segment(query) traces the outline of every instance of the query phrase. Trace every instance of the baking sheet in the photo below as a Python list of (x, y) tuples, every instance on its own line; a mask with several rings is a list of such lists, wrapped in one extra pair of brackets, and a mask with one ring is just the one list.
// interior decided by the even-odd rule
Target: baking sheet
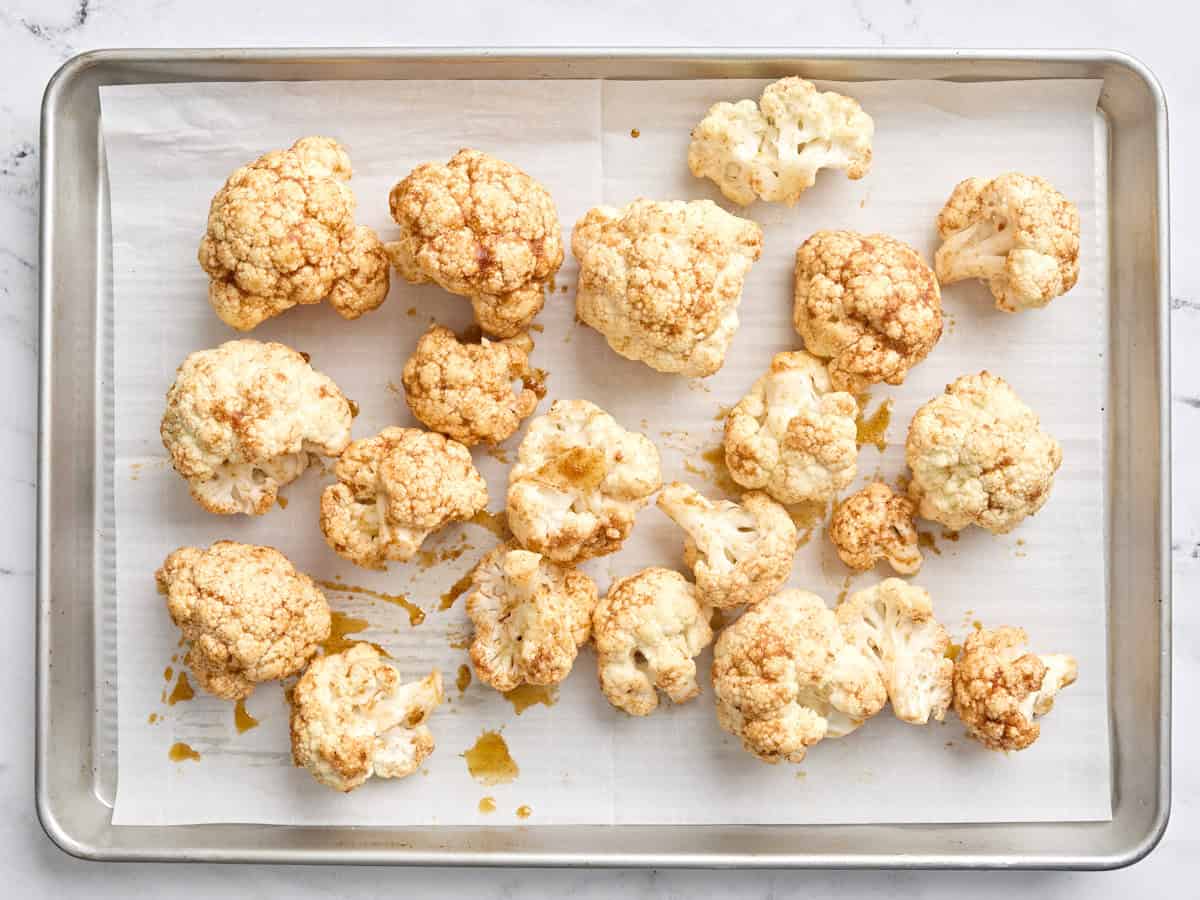
[[(149, 85), (101, 89), (112, 200), (116, 352), (119, 773), (114, 823), (149, 825), (231, 821), (303, 824), (648, 824), (1096, 820), (1110, 817), (1107, 701), (1105, 695), (1104, 434), (1103, 182), (1093, 140), (1098, 81), (964, 85), (912, 82), (845, 86), (876, 119), (875, 168), (861, 183), (828, 174), (793, 210), (757, 205), (744, 213), (764, 224), (766, 250), (747, 281), (740, 329), (723, 372), (703, 383), (662, 376), (613, 355), (598, 335), (573, 323), (574, 264), (568, 259), (541, 321), (535, 364), (550, 370), (550, 397), (587, 396), (657, 442), (665, 473), (716, 491), (703, 452), (719, 442), (718, 410), (737, 401), (776, 351), (798, 345), (790, 326), (790, 273), (793, 248), (817, 227), (886, 231), (932, 253), (932, 217), (959, 177), (1016, 168), (1042, 173), (1079, 204), (1084, 230), (1081, 282), (1068, 298), (1035, 315), (1003, 316), (980, 285), (956, 285), (946, 291), (947, 335), (903, 387), (876, 390), (868, 413), (886, 396), (895, 401), (888, 448), (863, 447), (859, 474), (900, 475), (904, 426), (914, 409), (959, 374), (985, 367), (1008, 377), (1063, 445), (1065, 460), (1048, 507), (1011, 536), (969, 532), (953, 543), (930, 530), (938, 549), (916, 581), (932, 591), (939, 616), (959, 638), (973, 621), (1025, 624), (1039, 648), (1076, 653), (1082, 672), (1031, 750), (1007, 758), (965, 742), (957, 722), (919, 730), (882, 715), (846, 740), (819, 745), (801, 767), (760, 765), (714, 725), (710, 691), (691, 704), (636, 721), (608, 708), (595, 685), (594, 658), (585, 650), (553, 706), (535, 705), (518, 715), (509, 701), (475, 683), (462, 694), (452, 685), (467, 625), (461, 603), (439, 612), (439, 597), (494, 543), (491, 534), (470, 524), (446, 530), (430, 546), (466, 551), (435, 568), (394, 565), (387, 575), (359, 571), (327, 550), (316, 525), (316, 498), (325, 480), (312, 472), (286, 490), (289, 506), (256, 520), (213, 518), (196, 508), (167, 464), (156, 433), (164, 393), (185, 354), (235, 336), (209, 310), (194, 255), (211, 195), (233, 167), (307, 133), (332, 133), (351, 147), (360, 220), (389, 236), (386, 191), (414, 165), (472, 144), (518, 164), (549, 186), (566, 229), (591, 205), (647, 196), (687, 198), (718, 195), (685, 171), (687, 132), (714, 100), (757, 95), (763, 82), (640, 82), (548, 81)], [(408, 596), (428, 613), (414, 628), (405, 610), (354, 591), (329, 593), (333, 607), (372, 623), (359, 636), (385, 645), (408, 678), (438, 665), (447, 676), (448, 700), (431, 721), (439, 747), (420, 774), (400, 784), (375, 782), (344, 798), (290, 767), (282, 690), (264, 685), (246, 704), (260, 726), (239, 734), (230, 705), (204, 696), (169, 707), (161, 700), (178, 639), (153, 588), (152, 572), (173, 547), (222, 538), (274, 544), (315, 577)], [(468, 322), (468, 303), (432, 287), (395, 284), (387, 305), (356, 323), (344, 323), (325, 306), (292, 311), (253, 332), (306, 350), (361, 405), (355, 436), (411, 421), (393, 385), (417, 337), (433, 317), (455, 328)], [(646, 509), (626, 550), (586, 566), (601, 586), (646, 564), (680, 563), (680, 535), (655, 509)], [(461, 755), (486, 728), (500, 730), (521, 770), (514, 782), (489, 786), (472, 781)], [(793, 581), (834, 600), (847, 576), (819, 530), (797, 559)], [(498, 510), (504, 494), (504, 463), (476, 452)], [(167, 750), (178, 740), (200, 752), (200, 761), (170, 762)], [(495, 813), (479, 812), (482, 797), (495, 797)]]

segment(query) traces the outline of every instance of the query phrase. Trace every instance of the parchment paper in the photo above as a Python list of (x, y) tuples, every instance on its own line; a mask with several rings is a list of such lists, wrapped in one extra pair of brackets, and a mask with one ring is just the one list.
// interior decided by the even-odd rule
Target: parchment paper
[[(496, 540), (474, 524), (449, 527), (426, 547), (463, 553), (428, 569), (414, 562), (380, 574), (359, 570), (327, 549), (317, 525), (316, 497), (331, 477), (313, 470), (284, 491), (290, 505), (257, 519), (211, 516), (196, 506), (167, 462), (157, 433), (164, 393), (185, 354), (236, 337), (211, 313), (195, 255), (211, 196), (235, 167), (306, 134), (333, 134), (351, 149), (360, 220), (390, 237), (387, 190), (418, 162), (445, 159), (461, 146), (479, 147), (517, 164), (543, 182), (554, 196), (565, 233), (591, 205), (634, 199), (721, 197), (685, 169), (688, 133), (713, 101), (758, 96), (762, 81), (649, 82), (533, 81), (151, 85), (102, 88), (104, 135), (110, 177), (115, 291), (116, 529), (119, 617), (119, 776), (114, 822), (155, 826), (207, 822), (427, 825), (965, 822), (1106, 819), (1110, 816), (1104, 522), (1105, 289), (1103, 160), (1095, 139), (1098, 82), (854, 84), (834, 87), (858, 98), (876, 121), (875, 166), (859, 183), (827, 172), (793, 209), (757, 204), (743, 213), (765, 225), (765, 253), (746, 281), (740, 329), (722, 372), (703, 382), (659, 375), (613, 354), (598, 334), (573, 322), (575, 263), (568, 257), (540, 321), (534, 364), (548, 369), (550, 398), (586, 397), (653, 439), (663, 454), (664, 474), (718, 492), (704, 452), (720, 443), (719, 410), (736, 402), (779, 350), (800, 346), (790, 324), (792, 258), (797, 245), (815, 229), (841, 227), (890, 233), (933, 256), (935, 214), (959, 178), (1018, 169), (1043, 175), (1079, 204), (1083, 225), (1082, 276), (1074, 291), (1045, 310), (1013, 316), (996, 312), (983, 285), (959, 284), (945, 290), (946, 335), (902, 387), (874, 390), (868, 416), (887, 397), (894, 402), (886, 450), (863, 446), (859, 480), (903, 473), (903, 438), (913, 411), (960, 374), (987, 368), (1008, 378), (1064, 447), (1064, 462), (1045, 510), (1007, 537), (969, 529), (955, 542), (924, 522), (934, 545), (916, 582), (931, 590), (939, 617), (959, 641), (973, 622), (1024, 625), (1038, 650), (1075, 653), (1081, 676), (1046, 720), (1037, 745), (1012, 756), (987, 752), (965, 738), (957, 721), (921, 728), (900, 724), (886, 711), (847, 739), (822, 743), (800, 767), (761, 765), (715, 725), (706, 651), (700, 660), (706, 692), (690, 704), (634, 720), (608, 707), (597, 687), (593, 654), (585, 649), (553, 706), (535, 705), (518, 715), (506, 698), (475, 682), (461, 694), (454, 684), (468, 629), (462, 600), (443, 612), (438, 600)], [(290, 764), (283, 688), (264, 684), (246, 704), (260, 726), (239, 734), (230, 704), (205, 696), (170, 706), (163, 671), (182, 653), (151, 576), (170, 549), (226, 538), (274, 545), (316, 578), (407, 596), (427, 613), (416, 627), (402, 608), (355, 591), (329, 591), (335, 609), (370, 621), (361, 637), (385, 646), (407, 679), (438, 665), (446, 677), (448, 699), (431, 720), (438, 748), (421, 772), (400, 783), (377, 781), (346, 797), (329, 791)], [(354, 436), (413, 421), (394, 387), (418, 336), (434, 318), (456, 328), (469, 322), (469, 304), (432, 286), (412, 287), (395, 278), (387, 304), (357, 322), (343, 322), (325, 305), (291, 310), (252, 333), (302, 349), (361, 406)], [(601, 586), (648, 564), (681, 565), (681, 533), (650, 506), (623, 552), (585, 566)], [(847, 580), (820, 523), (798, 557), (792, 582), (834, 599), (889, 573), (883, 569)], [(484, 730), (500, 730), (521, 772), (511, 784), (484, 785), (472, 779), (462, 756)], [(506, 465), (477, 449), (496, 511), (503, 505)], [(174, 763), (167, 753), (175, 741), (190, 745), (201, 759)], [(495, 798), (495, 813), (478, 811), (484, 796)]]

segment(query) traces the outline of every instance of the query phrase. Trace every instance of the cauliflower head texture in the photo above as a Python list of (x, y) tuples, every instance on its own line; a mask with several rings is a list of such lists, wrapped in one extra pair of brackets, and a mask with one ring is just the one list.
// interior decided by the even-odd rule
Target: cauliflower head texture
[(391, 215), (400, 228), (399, 240), (386, 244), (386, 252), (399, 273), (412, 284), (432, 282), (471, 301), (478, 324), (488, 334), (507, 339), (525, 331), (544, 304), (544, 290), (563, 262), (563, 249), (558, 218), (552, 198), (544, 186), (513, 165), (476, 150), (462, 149), (446, 163), (424, 163), (393, 187), (390, 196)]
[(209, 299), (218, 316), (230, 326), (244, 332), (298, 304), (313, 304), (327, 299), (340, 315), (351, 320), (378, 307), (385, 300), (389, 285), (388, 258), (376, 233), (366, 226), (354, 226), (355, 199), (347, 183), (352, 173), (348, 153), (337, 141), (324, 137), (305, 137), (286, 150), (273, 151), (234, 172), (212, 200), (206, 230), (198, 255), (200, 264), (210, 278)]
[(1004, 380), (985, 371), (956, 379), (942, 394), (918, 409), (911, 423), (906, 443), (906, 460), (913, 473), (908, 492), (918, 503), (918, 514), (956, 531), (974, 523), (996, 534), (1008, 533), (1026, 517), (1038, 512), (1046, 502), (1062, 458), (1061, 446), (1040, 428), (1039, 419)]
[(695, 587), (676, 571), (653, 567), (616, 581), (595, 608), (592, 624), (601, 690), (612, 705), (635, 717), (649, 715), (658, 707), (660, 689), (676, 704), (687, 702), (700, 694), (695, 658), (712, 641), (713, 633), (709, 623), (711, 609), (701, 602)]
[(507, 498), (507, 520), (516, 539), (523, 546), (561, 563), (573, 563), (618, 551), (632, 529), (636, 514), (661, 485), (660, 457), (653, 443), (643, 435), (625, 430), (606, 412), (586, 400), (555, 401), (548, 414), (533, 419), (518, 450), (518, 461), (510, 471)]
[(819, 359), (802, 350), (775, 354), (769, 369), (726, 417), (724, 436), (726, 463), (733, 481), (746, 488), (763, 490), (781, 503), (830, 500), (855, 477), (858, 450), (856, 420), (859, 408), (852, 394), (832, 390), (829, 373)]
[(339, 791), (350, 792), (374, 776), (382, 778), (402, 778), (414, 773), (435, 748), (434, 739), (425, 721), (443, 699), (441, 675), (436, 669), (421, 680), (402, 684), (398, 672), (368, 643), (356, 643), (346, 651), (314, 659), (291, 693), (290, 733), (294, 764), (307, 769), (318, 782)]
[(1000, 311), (1012, 312), (1041, 307), (1075, 287), (1079, 272), (1080, 220), (1078, 209), (1043, 178), (1010, 172), (992, 179), (968, 178), (958, 183), (937, 218), (937, 229), (943, 243), (935, 254), (936, 275), (943, 285), (974, 277), (986, 281)]
[(756, 491), (746, 492), (738, 503), (727, 500), (711, 501), (686, 483), (674, 482), (665, 486), (656, 503), (686, 534), (684, 551), (685, 561), (694, 574), (700, 601), (717, 609), (759, 602), (781, 587), (790, 575), (798, 543), (797, 530), (787, 510), (764, 493)]
[(203, 689), (223, 699), (238, 700), (249, 696), (259, 682), (281, 679), (299, 673), (330, 633), (331, 615), (325, 596), (308, 576), (297, 571), (284, 555), (272, 548), (222, 540), (207, 548), (181, 547), (170, 554), (155, 575), (158, 591), (166, 595), (168, 613), (188, 644), (185, 662)]
[(622, 208), (603, 206), (592, 209), (574, 226), (571, 248), (580, 265), (576, 312), (581, 320), (601, 333), (616, 353), (662, 372), (702, 378), (718, 371), (739, 324), (737, 311), (746, 275), (763, 250), (761, 228), (753, 222), (733, 216), (710, 201), (654, 201), (639, 199)]
[(299, 477), (309, 465), (310, 453), (336, 457), (349, 444), (353, 408), (331, 378), (311, 368), (307, 356), (281, 344), (242, 339), (190, 354), (180, 366), (168, 394), (159, 434), (177, 472), (188, 481), (192, 497), (210, 513), (262, 515), (275, 503), (279, 489)]
[(829, 535), (843, 563), (851, 568), (863, 571), (870, 569), (881, 559), (886, 559), (892, 569), (901, 574), (914, 574), (919, 571), (923, 561), (916, 528), (914, 524), (915, 503), (907, 497), (895, 494), (886, 483), (875, 481), (843, 500), (835, 509), (829, 526)]
[(345, 449), (334, 470), (339, 483), (326, 487), (320, 501), (320, 526), (330, 547), (338, 554), (364, 568), (383, 569), (387, 561), (406, 561), (414, 557), (425, 538), (451, 522), (468, 519), (488, 505), (488, 490), (466, 447), (437, 433), (410, 428), (388, 427), (373, 437), (354, 441)]
[(821, 92), (809, 81), (793, 76), (769, 84), (757, 104), (747, 98), (736, 103), (720, 102), (712, 106), (692, 134), (687, 163), (693, 176), (710, 178), (727, 198), (745, 207), (757, 199), (793, 205), (814, 182), (820, 168), (844, 169), (851, 180), (861, 179), (869, 169), (872, 157), (873, 120), (854, 99), (832, 92)]
[(912, 247), (884, 234), (865, 235), (849, 231), (818, 231), (806, 240), (796, 252), (793, 321), (809, 352), (827, 360), (834, 388), (860, 394), (876, 383), (902, 384), (910, 369), (925, 358), (940, 339), (943, 326), (939, 285), (933, 272)]

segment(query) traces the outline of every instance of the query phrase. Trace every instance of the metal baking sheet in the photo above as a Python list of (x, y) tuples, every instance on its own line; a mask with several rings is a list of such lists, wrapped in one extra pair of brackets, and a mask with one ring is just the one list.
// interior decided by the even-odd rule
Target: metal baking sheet
[[(82, 855), (106, 858), (529, 864), (759, 865), (1110, 866), (1133, 860), (1152, 846), (1167, 818), (1168, 664), (1166, 432), (1165, 111), (1155, 82), (1133, 62), (1113, 55), (1050, 54), (1045, 56), (842, 53), (832, 56), (791, 51), (564, 54), (506, 51), (501, 55), (446, 52), (179, 52), (150, 55), (115, 52), (87, 55), (68, 64), (47, 90), (43, 135), (43, 351), (40, 558), (38, 799), (43, 822), (58, 843)], [(1105, 80), (1101, 109), (1108, 123), (1111, 222), (1110, 330), (1109, 584), (1111, 633), (1110, 691), (1113, 701), (1113, 819), (1112, 823), (948, 826), (710, 826), (683, 828), (535, 827), (508, 832), (480, 828), (410, 829), (268, 828), (225, 825), (148, 829), (110, 826), (108, 805), (115, 737), (103, 727), (114, 699), (111, 674), (97, 668), (114, 657), (97, 644), (110, 636), (112, 588), (97, 579), (112, 568), (96, 558), (104, 543), (95, 537), (112, 523), (105, 451), (112, 396), (100, 355), (111, 297), (107, 277), (106, 195), (96, 93), (100, 85), (130, 82), (432, 78), (636, 78), (765, 77), (798, 71), (822, 79), (943, 78), (969, 80), (1087, 77)], [(55, 265), (55, 254), (73, 252), (71, 269)], [(82, 766), (78, 746), (92, 750)]]

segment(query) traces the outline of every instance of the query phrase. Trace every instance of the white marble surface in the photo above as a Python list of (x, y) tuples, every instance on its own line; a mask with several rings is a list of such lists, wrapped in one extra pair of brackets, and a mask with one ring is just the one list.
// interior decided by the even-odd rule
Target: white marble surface
[[(676, 4), (610, 0), (605, 4), (555, 1), (427, 4), (363, 0), (310, 4), (287, 0), (0, 0), (0, 378), (7, 400), (0, 407), (0, 457), (13, 460), (0, 474), (0, 592), (9, 615), (0, 634), (1, 680), (15, 685), (0, 734), (0, 882), (13, 897), (68, 896), (123, 897), (138, 891), (160, 896), (358, 896), (399, 886), (407, 896), (578, 896), (807, 897), (990, 896), (1020, 892), (1039, 897), (1119, 897), (1194, 893), (1200, 855), (1200, 779), (1191, 763), (1200, 734), (1192, 717), (1200, 681), (1200, 618), (1192, 601), (1200, 585), (1200, 473), (1194, 449), (1200, 436), (1200, 356), (1181, 352), (1200, 337), (1200, 269), (1185, 262), (1200, 236), (1200, 214), (1189, 205), (1198, 192), (1193, 160), (1200, 155), (1200, 89), (1196, 77), (1194, 4), (1166, 0), (1018, 0), (982, 7), (953, 0), (857, 0), (819, 4), (740, 0), (736, 6), (705, 0)], [(115, 46), (367, 45), (733, 45), (1117, 48), (1141, 57), (1164, 84), (1171, 112), (1174, 372), (1174, 533), (1176, 760), (1172, 821), (1163, 843), (1147, 860), (1126, 871), (1103, 874), (1011, 873), (838, 873), (504, 872), (120, 865), (101, 867), (68, 859), (44, 838), (34, 816), (32, 775), (34, 568), (38, 111), (43, 85), (61, 62), (78, 51)]]

